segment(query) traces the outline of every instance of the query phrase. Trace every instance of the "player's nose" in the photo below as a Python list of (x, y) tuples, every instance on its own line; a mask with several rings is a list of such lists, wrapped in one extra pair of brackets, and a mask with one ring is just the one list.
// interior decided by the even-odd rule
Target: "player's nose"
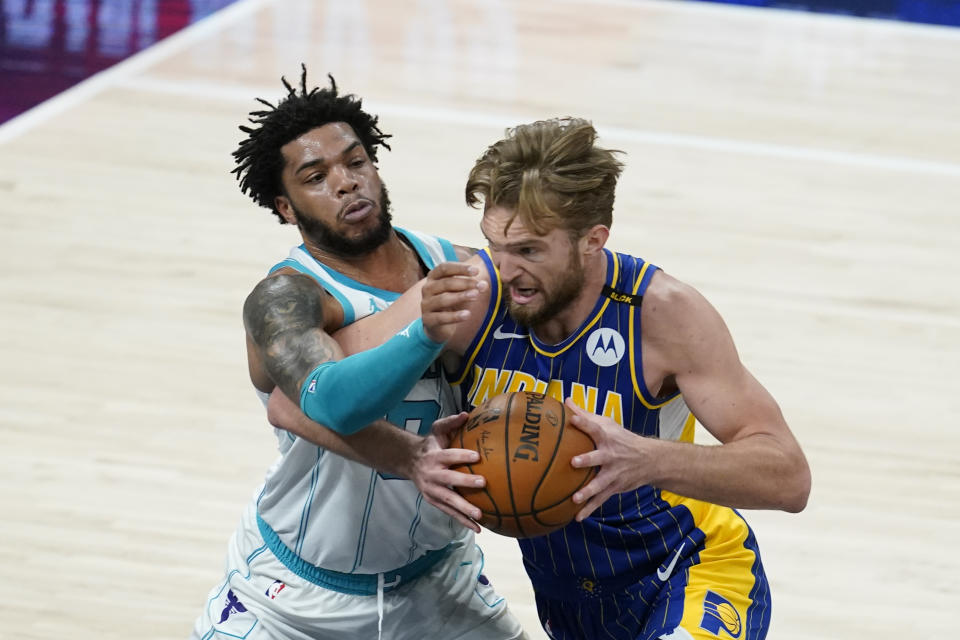
[(521, 274), (521, 270), (518, 264), (509, 255), (504, 253), (498, 256), (499, 260), (495, 260), (495, 264), (500, 274), (501, 280), (508, 283), (515, 279)]
[(355, 192), (359, 187), (359, 182), (355, 174), (348, 167), (342, 166), (334, 166), (331, 170), (328, 176), (328, 180), (339, 195), (344, 195)]

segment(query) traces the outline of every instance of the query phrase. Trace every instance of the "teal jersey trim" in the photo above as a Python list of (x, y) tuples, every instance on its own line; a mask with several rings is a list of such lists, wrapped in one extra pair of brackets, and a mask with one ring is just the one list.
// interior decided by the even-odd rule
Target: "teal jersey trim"
[[(344, 573), (325, 569), (308, 563), (283, 544), (276, 532), (257, 514), (257, 523), (259, 531), (266, 545), (282, 564), (295, 574), (308, 581), (321, 587), (342, 593), (356, 595), (375, 595), (377, 591), (378, 574)], [(384, 572), (384, 591), (390, 591), (417, 579), (449, 554), (454, 545), (450, 544), (441, 549), (430, 551), (411, 563), (390, 571)]]
[[(270, 269), (269, 273), (273, 273), (281, 268), (291, 268), (301, 273), (310, 277), (316, 281), (329, 293), (337, 300), (343, 310), (344, 316), (344, 325), (353, 323), (356, 319), (353, 306), (345, 296), (338, 290), (332, 287), (328, 287), (313, 274), (307, 267), (296, 261), (289, 258), (278, 263)], [(332, 276), (334, 272), (324, 269), (328, 273)], [(300, 248), (305, 249), (302, 244)]]

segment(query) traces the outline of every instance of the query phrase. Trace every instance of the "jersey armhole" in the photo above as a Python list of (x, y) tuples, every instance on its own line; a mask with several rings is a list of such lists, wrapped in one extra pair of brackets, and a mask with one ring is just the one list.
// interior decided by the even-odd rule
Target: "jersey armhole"
[[(680, 395), (679, 390), (664, 398), (655, 398), (650, 392), (646, 385), (642, 370), (641, 307), (631, 306), (629, 312), (630, 373), (635, 394), (644, 406), (649, 409), (657, 409), (669, 403)], [(632, 287), (632, 295), (642, 298), (653, 276), (660, 269), (645, 260)]]
[(354, 322), (356, 319), (353, 306), (342, 293), (335, 288), (329, 287), (309, 269), (298, 261), (290, 259), (286, 259), (273, 266), (268, 273), (268, 275), (273, 273), (282, 268), (289, 268), (294, 270), (313, 279), (328, 293), (336, 300), (341, 307), (343, 315), (343, 325), (345, 326)]

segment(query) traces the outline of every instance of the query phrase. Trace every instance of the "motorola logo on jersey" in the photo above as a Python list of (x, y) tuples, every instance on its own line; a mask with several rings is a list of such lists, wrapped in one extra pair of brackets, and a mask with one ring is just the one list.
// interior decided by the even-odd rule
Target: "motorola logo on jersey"
[(739, 638), (742, 631), (741, 617), (739, 613), (729, 600), (712, 591), (707, 591), (704, 600), (704, 614), (700, 624), (700, 628), (719, 636), (722, 629), (732, 638)]
[(604, 367), (614, 365), (622, 359), (625, 353), (625, 342), (620, 333), (611, 328), (601, 328), (596, 330), (587, 338), (585, 348), (588, 356), (596, 365)]

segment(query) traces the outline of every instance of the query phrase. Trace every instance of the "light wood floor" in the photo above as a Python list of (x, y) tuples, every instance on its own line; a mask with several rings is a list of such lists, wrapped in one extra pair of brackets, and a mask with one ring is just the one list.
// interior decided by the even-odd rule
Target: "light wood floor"
[[(0, 129), (0, 621), (0, 638), (185, 638), (210, 587), (220, 579), (226, 543), (244, 505), (275, 455), (274, 440), (245, 376), (240, 306), (251, 286), (298, 238), (238, 193), (229, 156), (254, 97), (279, 98), (281, 73), (295, 80), (302, 59), (318, 84), (329, 70), (345, 90), (359, 94), (394, 138), (380, 165), (400, 224), (479, 244), (478, 215), (462, 203), (463, 180), (474, 159), (510, 125), (549, 116), (576, 115), (593, 119), (607, 145), (625, 150), (628, 166), (619, 188), (612, 247), (644, 256), (700, 288), (727, 319), (746, 363), (778, 398), (813, 467), (814, 486), (808, 510), (799, 515), (751, 511), (774, 593), (771, 640), (946, 638), (956, 636), (960, 562), (951, 548), (960, 535), (960, 110), (960, 30), (661, 0), (507, 0), (243, 1)], [(513, 542), (486, 533), (487, 569), (535, 638), (543, 638)]]

